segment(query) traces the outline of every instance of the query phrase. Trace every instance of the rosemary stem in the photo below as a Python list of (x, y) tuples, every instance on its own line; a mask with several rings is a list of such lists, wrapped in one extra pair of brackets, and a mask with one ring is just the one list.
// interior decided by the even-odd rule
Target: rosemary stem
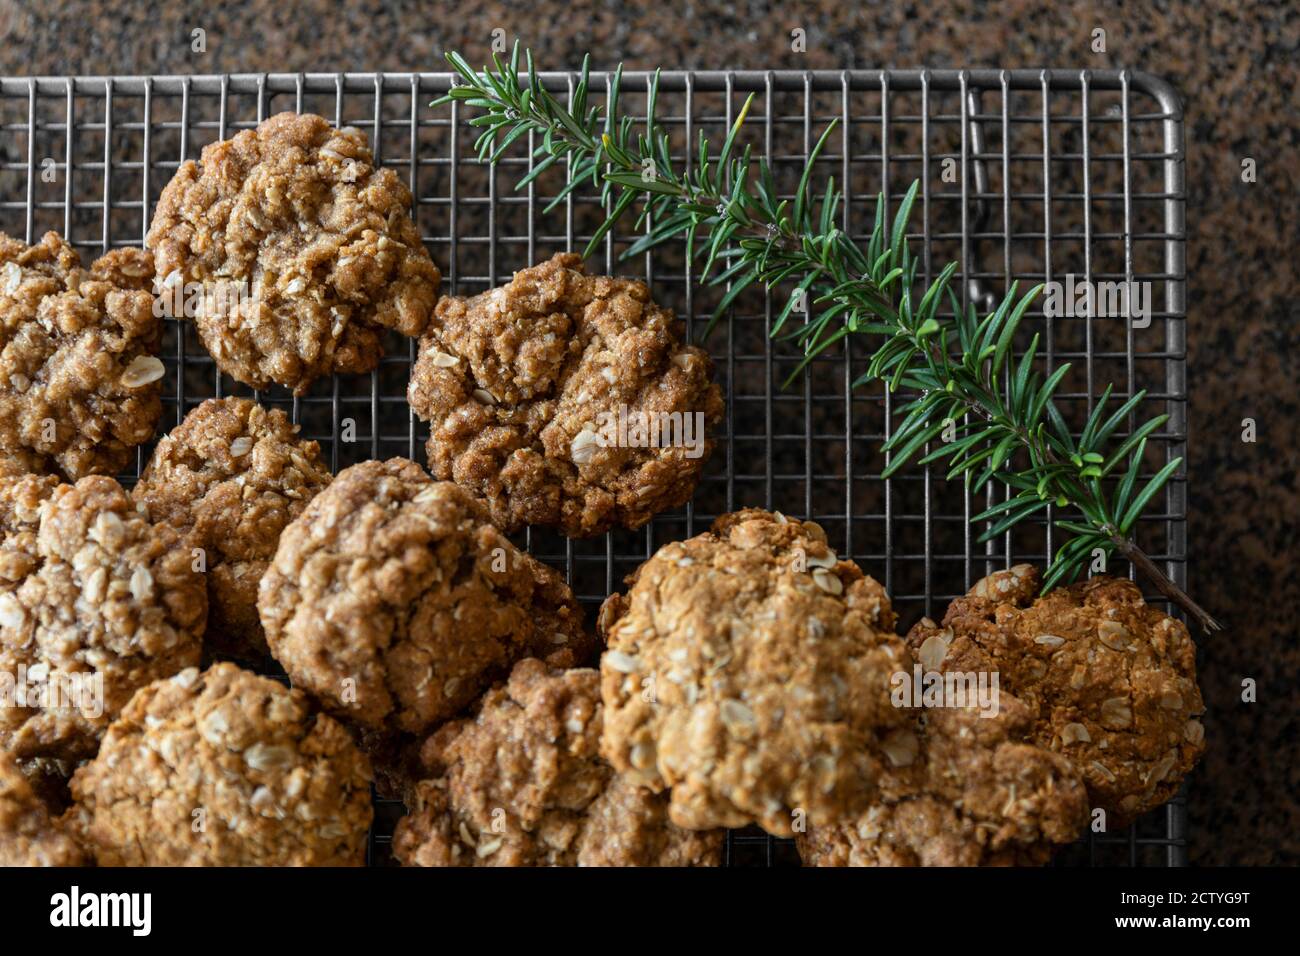
[(1204, 633), (1215, 633), (1223, 630), (1223, 626), (1196, 602), (1161, 570), (1158, 565), (1129, 538), (1112, 532), (1110, 538), (1117, 550), (1127, 558), (1142, 574), (1148, 578), (1161, 594), (1179, 607), (1193, 619)]

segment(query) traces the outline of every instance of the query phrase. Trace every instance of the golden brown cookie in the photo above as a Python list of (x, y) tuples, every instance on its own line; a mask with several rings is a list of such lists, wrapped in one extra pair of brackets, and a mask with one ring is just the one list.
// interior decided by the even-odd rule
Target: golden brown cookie
[(671, 818), (680, 826), (696, 829), (756, 823), (774, 835), (791, 836), (797, 818), (825, 824), (851, 818), (866, 808), (881, 770), (881, 741), (910, 718), (890, 701), (890, 675), (911, 668), (907, 649), (893, 631), (895, 617), (883, 588), (851, 562), (836, 558), (819, 526), (752, 509), (720, 517), (710, 532), (662, 548), (629, 579), (629, 593), (610, 597), (601, 610), (600, 627), (608, 646), (601, 662), (604, 726), (602, 753), (631, 780), (656, 791), (671, 790)]
[(434, 476), (458, 483), (486, 502), (494, 521), (509, 534), (528, 524), (557, 526), (569, 537), (590, 536), (614, 527), (639, 528), (658, 512), (684, 504), (692, 495), (714, 442), (710, 434), (725, 411), (720, 389), (711, 380), (712, 364), (703, 350), (683, 344), (673, 313), (654, 304), (644, 282), (585, 274), (580, 256), (562, 253), (542, 264), (518, 271), (509, 284), (471, 298), (443, 297), (423, 339), (408, 390), (409, 405), (432, 426), (427, 455)]
[(154, 314), (152, 293), (153, 262), (148, 253), (135, 249), (114, 250), (85, 269), (73, 247), (51, 231), (34, 247), (0, 234), (0, 454), (30, 472), (57, 472), (73, 480), (91, 474), (115, 474), (129, 462), (135, 447), (153, 437), (161, 409), (161, 380), (166, 370), (157, 356), (161, 345), (162, 319)]
[(1034, 724), (1028, 707), (1007, 693), (999, 694), (997, 714), (984, 716), (975, 708), (937, 708), (918, 713), (915, 729), (894, 738), (877, 799), (857, 819), (841, 825), (812, 827), (796, 836), (796, 844), (806, 866), (940, 866), (1043, 865), (1050, 859), (1053, 847), (1076, 839), (1087, 821), (1088, 804), (1085, 788), (1068, 760), (1027, 741)]
[(40, 758), (74, 761), (93, 755), (101, 735), (139, 687), (198, 663), (207, 607), (205, 582), (193, 568), (191, 546), (170, 527), (150, 523), (114, 479), (95, 475), (65, 486), (48, 477), (0, 478), (0, 679), (12, 679), (25, 696), (21, 706), (0, 707), (0, 745), (23, 761)]
[(268, 652), (256, 607), (258, 583), (276, 549), (282, 530), (332, 478), (322, 459), (318, 444), (297, 437), (297, 429), (279, 409), (268, 410), (244, 398), (209, 399), (190, 412), (181, 424), (161, 440), (132, 495), (154, 520), (165, 522), (188, 536), (193, 546), (204, 550), (209, 599), (209, 616), (205, 641), (216, 651), (245, 659), (262, 657)]
[(52, 820), (45, 804), (33, 790), (27, 778), (20, 770), (12, 755), (0, 749), (0, 867), (61, 866), (81, 866), (84, 861), (81, 851), (59, 821)]
[(177, 303), (195, 303), (184, 310), (220, 369), (240, 382), (262, 389), (274, 382), (304, 393), (315, 378), (333, 373), (361, 373), (377, 367), (386, 328), (414, 337), (423, 332), (436, 300), (440, 277), (411, 218), (411, 193), (393, 170), (375, 166), (363, 132), (350, 128), (337, 130), (319, 116), (281, 113), (229, 139), (204, 147), (200, 160), (183, 163), (161, 194), (146, 241), (156, 258), (157, 280), (170, 314), (177, 314)]
[(201, 673), (194, 667), (142, 689), (107, 731), (98, 756), (75, 774), (71, 783), (74, 805), (65, 818), (100, 866), (335, 866), (364, 864), (367, 833), (372, 819), (369, 765), (343, 726), (328, 716), (313, 714), (306, 694), (222, 662)]
[(1025, 701), (1034, 715), (1033, 741), (1070, 759), (1086, 784), (1093, 804), (1108, 811), (1111, 830), (1169, 800), (1204, 750), (1203, 703), (1196, 679), (1195, 648), (1184, 624), (1145, 604), (1138, 588), (1128, 580), (1102, 576), (1053, 591), (1038, 599), (1039, 573), (1031, 565), (1020, 565), (980, 580), (967, 595), (952, 602), (940, 627), (926, 618), (913, 627), (907, 642), (928, 670), (999, 671), (1001, 689)]
[(414, 462), (396, 457), (386, 462), (368, 461), (344, 470), (282, 533), (275, 557), (260, 584), (259, 609), (270, 649), (294, 681), (332, 711), (370, 729), (421, 734), (460, 711), (521, 657), (541, 656), (560, 667), (582, 662), (594, 648), (583, 628), (580, 609), (560, 576), (517, 548), (489, 523), (480, 506), (454, 484), (434, 481)]
[(394, 838), (394, 854), (405, 864), (432, 866), (717, 866), (725, 836), (720, 830), (698, 832), (680, 829), (668, 820), (666, 798), (639, 787), (617, 773), (599, 755), (602, 714), (598, 672), (591, 669), (556, 670), (531, 657), (516, 664), (507, 683), (486, 692), (473, 719), (445, 723), (426, 743), (421, 756), (430, 778), (418, 783), (409, 798), (412, 813), (399, 822)]

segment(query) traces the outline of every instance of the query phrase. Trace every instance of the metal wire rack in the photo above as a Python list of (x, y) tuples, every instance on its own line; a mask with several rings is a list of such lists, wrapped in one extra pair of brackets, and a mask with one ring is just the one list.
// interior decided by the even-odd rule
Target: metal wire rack
[[(914, 178), (923, 184), (912, 227), (927, 282), (952, 257), (963, 262), (961, 296), (983, 305), (1012, 281), (1143, 282), (1151, 292), (1149, 326), (1114, 318), (1046, 316), (1040, 299), (1025, 325), (1042, 332), (1044, 366), (1075, 363), (1060, 400), (1067, 417), (1085, 415), (1106, 381), (1125, 396), (1143, 387), (1171, 418), (1148, 445), (1150, 470), (1186, 450), (1183, 119), (1172, 88), (1147, 74), (1110, 71), (893, 71), (672, 72), (662, 76), (659, 118), (671, 130), (677, 162), (690, 165), (692, 144), (701, 131), (713, 138), (730, 125), (746, 95), (757, 93), (746, 134), (791, 188), (825, 124), (840, 121), (816, 173), (835, 177), (846, 195), (841, 227), (865, 238), (879, 191), (895, 203)], [(346, 74), (0, 78), (0, 230), (31, 241), (50, 228), (63, 234), (89, 258), (116, 246), (140, 245), (159, 193), (178, 165), (207, 145), (283, 110), (310, 111), (367, 132), (379, 161), (403, 173), (415, 197), (417, 222), (450, 294), (474, 293), (557, 251), (582, 248), (598, 220), (599, 199), (579, 191), (549, 213), (544, 207), (564, 179), (557, 169), (517, 193), (512, 186), (531, 165), (524, 143), (495, 170), (476, 162), (465, 109), (429, 106), (453, 81), (451, 74)], [(774, 315), (772, 297), (749, 289), (709, 342), (729, 408), (719, 445), (694, 501), (638, 531), (577, 542), (532, 529), (520, 542), (565, 573), (590, 611), (661, 544), (704, 530), (716, 514), (752, 504), (816, 519), (836, 547), (885, 583), (905, 626), (942, 608), (977, 577), (1014, 561), (1044, 562), (1057, 542), (1045, 520), (980, 546), (970, 517), (1008, 492), (1002, 487), (968, 489), (917, 470), (881, 481), (881, 445), (898, 398), (875, 386), (853, 389), (870, 344), (849, 342), (789, 388), (781, 387), (799, 355), (768, 335)], [(394, 335), (381, 366), (369, 376), (337, 377), (296, 398), (278, 389), (254, 396), (286, 409), (323, 448), (335, 471), (365, 458), (401, 455), (423, 461), (424, 431), (404, 400), (415, 344)], [(1091, 836), (1060, 854), (1058, 864), (1183, 865), (1188, 836), (1182, 796), (1124, 832)], [(608, 271), (645, 277), (659, 301), (676, 309), (694, 337), (723, 290), (701, 285), (679, 249), (619, 261), (632, 236), (613, 234), (597, 260)], [(193, 333), (170, 321), (163, 352), (169, 373), (163, 429), (206, 397), (250, 392), (220, 375)], [(1177, 583), (1186, 584), (1186, 483), (1178, 475), (1140, 523), (1141, 543)], [(728, 835), (727, 862), (733, 866), (798, 862), (789, 843), (746, 830)], [(383, 863), (400, 805), (379, 801), (370, 860)], [(624, 110), (643, 105), (649, 74), (624, 75)], [(572, 93), (577, 76), (560, 72), (544, 78), (552, 90)], [(133, 483), (152, 449), (150, 445), (122, 481)], [(609, 75), (595, 75), (592, 93), (608, 88)]]

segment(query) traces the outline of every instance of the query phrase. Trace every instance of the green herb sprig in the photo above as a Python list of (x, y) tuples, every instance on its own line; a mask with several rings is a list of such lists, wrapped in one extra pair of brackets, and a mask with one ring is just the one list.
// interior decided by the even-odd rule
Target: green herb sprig
[(864, 248), (837, 224), (843, 196), (830, 177), (823, 190), (812, 190), (812, 171), (836, 124), (832, 121), (814, 146), (793, 198), (781, 198), (768, 162), (755, 160), (738, 138), (754, 97), (747, 98), (716, 154), (702, 131), (687, 171), (674, 168), (668, 133), (656, 119), (659, 72), (650, 86), (646, 114), (638, 119), (619, 114), (622, 66), (612, 75), (604, 107), (589, 103), (590, 57), (585, 58), (568, 107), (544, 87), (532, 58), (516, 44), (507, 62), (494, 55), (492, 67), (477, 72), (456, 52), (446, 57), (463, 80), (434, 105), (456, 102), (484, 111), (469, 122), (482, 130), (476, 144), (479, 160), (495, 163), (529, 131), (538, 135), (533, 168), (516, 186), (521, 188), (566, 159), (569, 179), (547, 208), (552, 209), (587, 181), (600, 189), (606, 213), (583, 253), (589, 256), (640, 199), (634, 227), (641, 235), (622, 255), (629, 258), (670, 240), (684, 240), (689, 262), (703, 257), (700, 280), (727, 287), (709, 321), (709, 330), (747, 288), (790, 286), (790, 295), (773, 324), (771, 335), (793, 340), (804, 353), (792, 376), (849, 335), (879, 337), (881, 343), (854, 387), (875, 379), (913, 396), (897, 410), (900, 420), (885, 444), (887, 478), (908, 463), (946, 465), (949, 479), (961, 477), (974, 488), (1001, 481), (1010, 495), (972, 519), (989, 523), (979, 540), (988, 541), (1052, 505), (1078, 514), (1052, 523), (1071, 537), (1056, 551), (1044, 577), (1044, 591), (1079, 577), (1097, 551), (1121, 554), (1208, 633), (1221, 627), (1141, 550), (1132, 536), (1138, 517), (1183, 463), (1176, 457), (1143, 483), (1140, 476), (1147, 440), (1169, 417), (1157, 414), (1120, 439), (1116, 433), (1144, 401), (1144, 390), (1113, 407), (1108, 385), (1076, 440), (1052, 399), (1071, 367), (1065, 363), (1044, 377), (1035, 367), (1038, 335), (1018, 361), (1012, 355), (1016, 331), (1042, 286), (1019, 295), (1015, 283), (993, 311), (981, 319), (972, 305), (964, 308), (950, 285), (958, 264), (951, 263), (917, 296), (917, 263), (905, 235), (919, 186), (913, 182), (890, 223), (884, 195), (878, 196), (874, 227)]

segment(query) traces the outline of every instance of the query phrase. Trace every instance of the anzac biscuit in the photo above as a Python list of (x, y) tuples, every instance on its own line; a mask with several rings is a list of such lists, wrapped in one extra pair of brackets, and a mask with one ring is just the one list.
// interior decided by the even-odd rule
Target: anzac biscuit
[(474, 718), (446, 723), (426, 742), (422, 758), (431, 778), (417, 784), (410, 799), (412, 813), (400, 822), (394, 837), (394, 853), (406, 864), (434, 866), (718, 866), (724, 832), (681, 830), (668, 820), (666, 796), (653, 794), (614, 772), (598, 751), (602, 720), (598, 671), (590, 669), (554, 670), (532, 657), (516, 664), (507, 683), (485, 693)]
[(415, 337), (423, 332), (435, 303), (440, 277), (410, 216), (411, 194), (393, 170), (376, 166), (363, 133), (352, 128), (337, 130), (319, 116), (282, 113), (228, 139), (205, 147), (199, 160), (183, 163), (161, 194), (146, 241), (155, 256), (160, 295), (173, 315), (181, 305), (222, 372), (259, 390), (275, 382), (303, 394), (315, 378), (326, 374), (367, 372), (378, 366), (385, 329)]
[(600, 662), (605, 713), (602, 752), (630, 780), (656, 791), (671, 791), (670, 817), (680, 826), (698, 829), (756, 823), (774, 835), (792, 836), (795, 822), (837, 823), (866, 810), (881, 770), (883, 749), (892, 731), (909, 723), (908, 712), (891, 704), (890, 675), (911, 668), (907, 649), (893, 631), (895, 617), (883, 588), (851, 562), (836, 557), (818, 525), (752, 509), (721, 517), (707, 534), (664, 546), (629, 579), (629, 593), (607, 599), (599, 623), (608, 648)]
[(1086, 784), (1092, 801), (1109, 812), (1111, 829), (1168, 801), (1204, 750), (1203, 704), (1195, 673), (1195, 647), (1183, 623), (1145, 604), (1137, 587), (1128, 580), (1102, 576), (1053, 591), (1037, 599), (1038, 573), (1031, 565), (1020, 565), (980, 580), (967, 595), (952, 602), (940, 627), (926, 618), (907, 635), (916, 656), (928, 670), (999, 671), (1001, 688), (1027, 703), (1034, 717), (1033, 742), (1069, 758)]
[(1049, 861), (1053, 846), (1074, 840), (1086, 822), (1088, 807), (1085, 788), (1068, 760), (1026, 741), (1033, 724), (1028, 707), (1008, 694), (999, 694), (997, 714), (984, 716), (974, 708), (937, 708), (920, 715), (915, 730), (896, 735), (889, 748), (890, 760), (881, 779), (879, 796), (857, 820), (836, 826), (815, 826), (795, 837), (800, 854), (807, 866), (949, 866), (1042, 865)]
[(508, 284), (471, 298), (444, 297), (422, 342), (407, 394), (411, 407), (432, 427), (427, 449), (431, 472), (439, 478), (456, 482), (487, 503), (493, 520), (509, 534), (528, 524), (558, 526), (569, 537), (591, 536), (614, 527), (639, 528), (658, 512), (682, 505), (693, 493), (714, 443), (710, 433), (723, 416), (723, 401), (706, 352), (683, 343), (670, 311), (655, 305), (644, 282), (585, 274), (580, 256), (563, 253), (542, 264), (519, 271)]
[(94, 754), (104, 730), (140, 687), (199, 662), (207, 606), (205, 581), (193, 568), (191, 546), (170, 527), (149, 522), (112, 477), (92, 476), (64, 486), (51, 477), (0, 478), (0, 673), (25, 693), (21, 705), (0, 707), (0, 745), (25, 763), (36, 758), (73, 762)]
[(192, 411), (181, 424), (161, 440), (132, 495), (154, 520), (165, 522), (188, 536), (193, 546), (204, 549), (209, 599), (209, 613), (206, 640), (210, 648), (236, 657), (257, 659), (268, 653), (256, 607), (258, 583), (276, 549), (282, 530), (331, 479), (316, 442), (297, 438), (297, 429), (279, 409), (268, 410), (244, 398), (208, 399)]
[(276, 555), (260, 583), (259, 610), (270, 649), (297, 686), (316, 696), (328, 709), (370, 730), (422, 734), (459, 712), (522, 657), (541, 656), (560, 667), (582, 662), (594, 648), (582, 626), (580, 609), (560, 576), (518, 549), (490, 523), (480, 506), (455, 484), (433, 481), (416, 463), (397, 457), (386, 462), (368, 461), (344, 470), (282, 533)]
[(166, 369), (157, 356), (161, 345), (162, 319), (154, 314), (154, 299), (148, 289), (153, 277), (152, 257), (138, 249), (114, 250), (84, 269), (77, 254), (65, 240), (51, 231), (34, 247), (0, 234), (0, 456), (27, 471), (58, 473), (72, 480), (91, 474), (116, 474), (131, 460), (134, 448), (152, 437), (161, 411), (161, 381)]
[(223, 662), (201, 673), (194, 667), (142, 689), (107, 731), (98, 756), (74, 775), (71, 786), (74, 805), (65, 818), (100, 866), (323, 866), (362, 865), (372, 816), (369, 765), (343, 726), (328, 716), (313, 714), (305, 694)]

